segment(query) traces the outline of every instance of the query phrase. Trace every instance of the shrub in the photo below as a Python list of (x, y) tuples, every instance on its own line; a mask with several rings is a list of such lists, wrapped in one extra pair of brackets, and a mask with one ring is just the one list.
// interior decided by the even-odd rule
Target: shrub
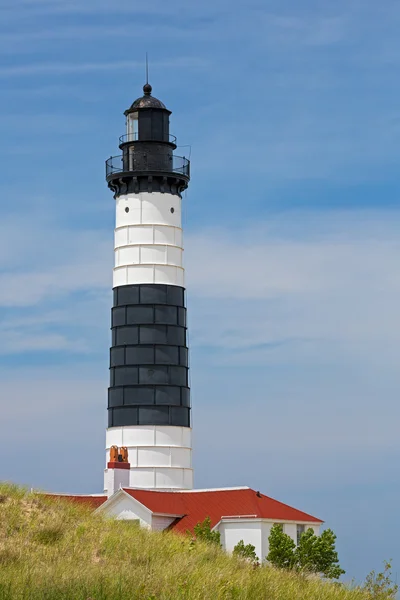
[(335, 546), (336, 536), (331, 529), (324, 530), (320, 536), (316, 536), (311, 528), (306, 531), (300, 538), (297, 548), (291, 537), (284, 533), (280, 525), (273, 525), (269, 538), (269, 552), (267, 559), (271, 564), (279, 568), (292, 569), (306, 572), (319, 574), (330, 579), (337, 579), (346, 572), (340, 567), (337, 552)]
[(269, 552), (266, 558), (269, 563), (279, 568), (288, 569), (292, 569), (295, 563), (294, 554), (295, 548), (295, 544), (291, 537), (284, 533), (280, 524), (275, 524), (271, 529), (269, 540)]
[(253, 564), (260, 562), (258, 558), (255, 551), (255, 546), (249, 543), (245, 545), (243, 540), (240, 540), (236, 546), (234, 547), (233, 554), (240, 558), (244, 559)]
[(367, 576), (364, 584), (362, 588), (369, 593), (371, 599), (378, 600), (391, 600), (396, 598), (399, 587), (397, 584), (392, 582), (391, 575), (392, 577), (391, 569), (392, 567), (390, 562), (384, 560), (384, 571), (376, 574), (375, 571), (371, 571)]
[(211, 530), (211, 521), (210, 517), (206, 517), (203, 522), (199, 522), (194, 528), (194, 532), (196, 539), (203, 541), (207, 543), (213, 544), (221, 546), (220, 538), (221, 536), (220, 532)]
[(329, 579), (337, 579), (342, 575), (346, 572), (339, 566), (338, 554), (335, 547), (336, 536), (331, 529), (327, 529), (322, 532), (320, 536), (315, 535), (311, 528), (302, 534), (298, 546), (295, 551), (295, 564), (297, 569), (320, 574)]

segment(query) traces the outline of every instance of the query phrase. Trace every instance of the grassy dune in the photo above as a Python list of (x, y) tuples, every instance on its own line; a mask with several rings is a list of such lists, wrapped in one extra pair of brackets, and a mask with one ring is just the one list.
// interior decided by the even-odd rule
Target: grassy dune
[(329, 584), (265, 567), (254, 569), (247, 564), (227, 555), (219, 549), (200, 544), (191, 547), (189, 538), (170, 533), (150, 533), (128, 522), (108, 520), (95, 516), (87, 509), (67, 502), (50, 500), (14, 487), (0, 484), (0, 600), (22, 599), (27, 600), (135, 600), (194, 599), (199, 600), (236, 599), (279, 600), (365, 600), (370, 597), (359, 590), (348, 590), (336, 584)]

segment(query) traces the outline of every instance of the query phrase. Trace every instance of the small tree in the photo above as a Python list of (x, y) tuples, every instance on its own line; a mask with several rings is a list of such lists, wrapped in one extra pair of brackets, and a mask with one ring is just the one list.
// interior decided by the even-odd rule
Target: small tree
[(298, 569), (311, 572), (314, 571), (315, 537), (314, 530), (310, 528), (301, 535), (298, 545), (295, 551), (295, 562)]
[(269, 538), (269, 552), (266, 558), (269, 563), (278, 568), (291, 569), (294, 565), (294, 556), (295, 544), (291, 537), (284, 533), (281, 525), (276, 524), (272, 526)]
[(391, 563), (387, 561), (384, 561), (384, 571), (377, 574), (372, 570), (367, 576), (362, 589), (367, 590), (372, 600), (391, 600), (396, 598), (399, 587), (397, 584), (392, 582)]
[(284, 533), (280, 525), (274, 525), (271, 529), (269, 540), (269, 552), (267, 559), (270, 563), (277, 567), (281, 568), (302, 570), (306, 572), (319, 574), (327, 578), (336, 579), (346, 572), (340, 567), (337, 552), (335, 546), (336, 536), (331, 529), (324, 530), (320, 536), (316, 536), (311, 528), (306, 531), (300, 538), (297, 548), (292, 538)]
[(295, 551), (295, 563), (297, 568), (306, 571), (320, 574), (331, 579), (336, 579), (346, 572), (339, 566), (338, 554), (335, 547), (336, 536), (331, 529), (325, 529), (319, 537), (315, 535), (311, 528), (301, 535), (298, 546)]
[(253, 564), (260, 562), (258, 558), (255, 551), (255, 546), (249, 543), (245, 545), (243, 540), (240, 540), (233, 550), (233, 554), (240, 558), (244, 559)]
[(320, 573), (324, 576), (331, 579), (337, 579), (346, 572), (340, 567), (335, 544), (337, 537), (331, 529), (325, 529), (320, 536), (316, 536), (314, 560), (315, 572)]
[(221, 546), (220, 538), (221, 536), (220, 532), (211, 530), (211, 521), (210, 517), (206, 517), (203, 522), (199, 522), (194, 528), (194, 532), (196, 539), (204, 541), (207, 543), (215, 544)]

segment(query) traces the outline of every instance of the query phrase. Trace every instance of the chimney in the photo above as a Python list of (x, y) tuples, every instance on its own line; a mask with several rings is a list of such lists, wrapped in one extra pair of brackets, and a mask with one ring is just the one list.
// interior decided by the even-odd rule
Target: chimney
[(105, 490), (104, 490), (108, 497), (112, 496), (119, 488), (129, 487), (130, 471), (130, 464), (128, 461), (128, 451), (126, 447), (119, 448), (116, 446), (112, 446), (110, 450), (110, 458), (105, 471)]

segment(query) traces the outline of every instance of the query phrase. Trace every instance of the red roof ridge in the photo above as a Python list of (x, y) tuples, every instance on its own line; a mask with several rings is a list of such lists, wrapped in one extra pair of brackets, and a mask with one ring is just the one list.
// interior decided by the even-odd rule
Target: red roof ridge
[(126, 487), (122, 488), (125, 492), (134, 491), (154, 492), (161, 493), (168, 493), (183, 494), (190, 493), (217, 492), (235, 491), (246, 490), (251, 490), (251, 488), (247, 486), (239, 486), (237, 487), (214, 488), (194, 489), (182, 489), (184, 490), (176, 489), (162, 489), (146, 488)]
[(228, 519), (247, 519), (252, 518), (250, 519), (259, 518), (259, 515), (255, 514), (235, 514), (233, 515), (221, 515), (221, 520)]

